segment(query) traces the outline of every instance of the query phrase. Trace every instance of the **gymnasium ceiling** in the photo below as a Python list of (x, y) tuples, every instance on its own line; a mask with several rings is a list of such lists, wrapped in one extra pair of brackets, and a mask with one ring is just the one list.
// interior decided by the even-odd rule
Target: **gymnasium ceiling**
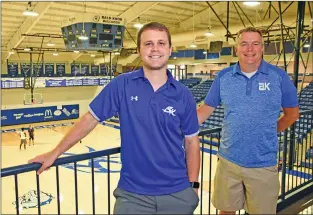
[[(27, 8), (28, 2), (5, 1), (1, 3), (1, 38), (2, 60), (10, 59), (9, 51), (15, 48), (34, 47), (50, 48), (46, 45), (52, 38), (45, 37), (44, 40), (40, 37), (35, 37), (23, 36), (23, 34), (46, 34), (61, 35), (61, 22), (76, 14), (87, 13), (116, 16), (125, 18), (127, 31), (125, 31), (124, 48), (132, 48), (137, 47), (135, 43), (137, 30), (133, 25), (137, 22), (139, 16), (141, 24), (153, 21), (158, 21), (168, 26), (172, 35), (173, 45), (174, 49), (181, 49), (188, 48), (190, 44), (195, 43), (201, 47), (207, 45), (209, 41), (220, 40), (226, 41), (226, 30), (224, 26), (227, 22), (227, 2), (208, 2), (204, 1), (190, 2), (168, 2), (164, 1), (154, 2), (125, 2), (117, 1), (95, 2), (87, 1), (71, 2), (57, 1), (51, 2), (45, 1), (31, 2), (32, 9), (40, 14), (36, 17), (29, 17), (22, 15), (23, 11)], [(229, 2), (229, 30), (233, 35), (244, 26), (242, 22), (247, 26), (251, 25), (250, 22), (255, 26), (268, 26), (276, 19), (275, 25), (276, 30), (280, 24), (278, 2), (263, 2), (259, 5), (254, 7), (243, 6), (243, 2)], [(297, 14), (298, 2), (281, 2), (281, 11), (287, 10), (282, 15), (284, 25), (288, 27), (295, 27)], [(312, 29), (312, 17), (313, 2), (310, 2), (310, 9), (307, 2), (305, 8), (305, 25), (307, 25), (309, 30)], [(71, 52), (62, 53), (62, 58), (76, 60), (88, 55), (92, 52), (76, 54)], [(57, 38), (52, 40), (56, 45), (52, 48), (59, 49), (65, 49), (64, 43), (62, 38)], [(209, 37), (203, 36), (208, 29), (208, 25), (215, 36)], [(229, 39), (229, 44), (233, 43), (233, 39)], [(276, 31), (275, 34), (279, 35), (281, 31)], [(297, 32), (294, 28), (293, 33)]]

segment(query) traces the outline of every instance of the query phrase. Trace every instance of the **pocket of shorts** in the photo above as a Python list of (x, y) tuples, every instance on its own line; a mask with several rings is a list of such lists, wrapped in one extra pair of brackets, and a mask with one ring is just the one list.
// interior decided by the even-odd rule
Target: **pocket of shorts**
[(199, 197), (192, 187), (190, 187), (190, 191), (193, 193), (194, 197), (196, 197), (198, 203), (199, 201)]
[(116, 187), (113, 192), (113, 195), (116, 199), (118, 196), (118, 189), (120, 188)]
[(269, 167), (265, 167), (263, 168), (272, 172), (278, 172), (278, 166), (276, 165), (274, 166)]

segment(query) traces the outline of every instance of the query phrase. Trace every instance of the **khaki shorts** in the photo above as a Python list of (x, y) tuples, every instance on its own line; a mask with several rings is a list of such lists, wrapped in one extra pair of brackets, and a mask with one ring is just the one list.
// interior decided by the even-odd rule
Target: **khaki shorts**
[(277, 166), (261, 168), (245, 168), (231, 162), (219, 156), (219, 162), (218, 160), (214, 181), (214, 190), (212, 200), (212, 204), (218, 209), (222, 211), (236, 211), (244, 208), (249, 214), (276, 214), (276, 209), (280, 186)]

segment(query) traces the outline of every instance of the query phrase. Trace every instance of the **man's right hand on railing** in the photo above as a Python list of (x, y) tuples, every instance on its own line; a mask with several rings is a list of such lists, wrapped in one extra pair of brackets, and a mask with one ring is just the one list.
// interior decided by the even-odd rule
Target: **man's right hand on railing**
[(41, 163), (42, 165), (40, 169), (37, 172), (38, 175), (42, 173), (44, 171), (49, 169), (49, 168), (54, 162), (57, 158), (58, 157), (58, 153), (56, 153), (53, 149), (52, 151), (39, 155), (34, 158), (29, 160), (28, 163)]
[(56, 147), (51, 151), (40, 155), (28, 161), (30, 162), (27, 163), (41, 163), (42, 165), (40, 169), (37, 172), (38, 175), (49, 168), (59, 156), (69, 149), (73, 146), (88, 134), (95, 128), (98, 123), (97, 119), (89, 112), (87, 112), (84, 116), (80, 118), (80, 120), (75, 123), (71, 130), (67, 133)]

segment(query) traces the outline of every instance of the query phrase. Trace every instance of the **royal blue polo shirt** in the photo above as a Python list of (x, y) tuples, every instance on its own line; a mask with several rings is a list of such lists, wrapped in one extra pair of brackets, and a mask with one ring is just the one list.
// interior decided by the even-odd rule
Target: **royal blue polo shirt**
[(167, 71), (168, 79), (166, 83), (155, 92), (154, 91), (148, 79), (144, 77), (143, 68), (140, 70), (120, 75), (113, 79), (96, 97), (89, 106), (89, 110), (94, 117), (100, 122), (113, 116), (118, 113), (120, 121), (121, 143), (121, 155), (122, 167), (118, 187), (130, 192), (147, 195), (164, 195), (180, 191), (190, 186), (186, 165), (184, 145), (184, 137), (189, 136), (194, 136), (198, 134), (199, 128), (196, 111), (196, 103), (191, 93), (186, 86), (175, 80), (169, 71)]
[(221, 134), (222, 138), (219, 150), (219, 155), (234, 163), (244, 167), (267, 167), (277, 165), (278, 140), (277, 135), (277, 122), (280, 115), (281, 107), (286, 108), (292, 108), (298, 106), (297, 90), (291, 81), (286, 72), (279, 68), (262, 61), (256, 73), (250, 79), (245, 76), (241, 71), (238, 63), (222, 70), (218, 73), (205, 99), (205, 103), (210, 106), (216, 108), (220, 103), (224, 108), (224, 120)]

